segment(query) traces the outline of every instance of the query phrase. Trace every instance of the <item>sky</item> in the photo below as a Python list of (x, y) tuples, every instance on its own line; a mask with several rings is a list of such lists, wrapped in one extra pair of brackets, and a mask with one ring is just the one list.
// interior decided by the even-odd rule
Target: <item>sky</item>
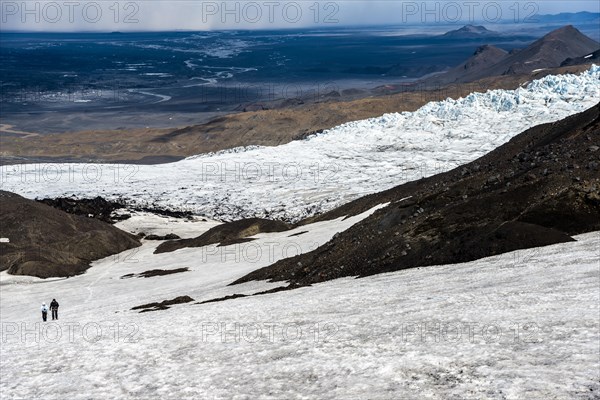
[(149, 31), (251, 29), (292, 29), (310, 27), (332, 27), (364, 25), (401, 25), (479, 22), (487, 25), (503, 22), (525, 23), (533, 21), (532, 15), (583, 11), (600, 12), (600, 1), (560, 1), (552, 0), (530, 1), (477, 1), (473, 0), (455, 1), (354, 0), (337, 1), (317, 0), (212, 1), (194, 0), (152, 0), (132, 1), (94, 0), (60, 0), (22, 1), (0, 0), (0, 21), (2, 30), (40, 31)]

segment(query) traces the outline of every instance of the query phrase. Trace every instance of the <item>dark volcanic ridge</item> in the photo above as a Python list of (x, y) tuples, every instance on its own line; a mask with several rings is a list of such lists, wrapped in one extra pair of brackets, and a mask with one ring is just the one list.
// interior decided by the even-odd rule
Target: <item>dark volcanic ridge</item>
[(73, 276), (84, 272), (92, 261), (104, 258), (141, 245), (138, 238), (98, 219), (67, 213), (36, 201), (26, 199), (16, 194), (0, 190), (0, 237), (9, 239), (8, 243), (0, 242), (0, 270), (8, 270), (8, 274), (37, 276), (41, 278)]
[[(126, 212), (122, 213), (116, 213), (116, 211), (121, 210), (145, 212), (167, 217), (178, 218), (185, 218), (189, 219), (193, 217), (193, 213), (189, 211), (177, 211), (149, 206), (142, 207), (128, 204), (125, 200), (110, 201), (99, 196), (92, 199), (72, 197), (48, 198), (42, 199), (37, 201), (70, 214), (78, 215), (97, 219), (112, 224), (129, 218), (132, 216)], [(152, 240), (158, 240), (177, 239), (178, 237), (172, 237), (162, 238), (149, 236), (145, 239)]]
[(572, 25), (568, 25), (551, 32), (522, 50), (507, 52), (493, 46), (487, 46), (479, 47), (473, 55), (463, 63), (443, 74), (422, 80), (426, 86), (445, 85), (453, 83), (464, 83), (495, 76), (527, 74), (537, 70), (553, 68), (568, 65), (576, 65), (588, 63), (594, 60), (582, 59), (600, 49), (600, 44), (583, 34)]
[(599, 49), (594, 52), (590, 54), (580, 57), (572, 58), (568, 58), (560, 65), (563, 66), (567, 66), (580, 65), (595, 62), (599, 62), (600, 60), (600, 49)]
[(174, 233), (170, 233), (165, 235), (158, 235), (154, 234), (146, 235), (143, 233), (139, 233), (138, 236), (143, 238), (146, 240), (164, 241), (165, 240), (175, 240), (180, 239), (180, 237)]
[(190, 247), (201, 247), (216, 244), (220, 246), (224, 246), (251, 241), (250, 237), (260, 233), (264, 233), (281, 232), (289, 230), (293, 227), (285, 222), (256, 218), (250, 218), (222, 224), (212, 228), (203, 234), (195, 238), (168, 241), (159, 245), (155, 251), (155, 254), (170, 252), (183, 248)]
[(114, 215), (115, 211), (125, 208), (125, 204), (118, 202), (111, 202), (99, 196), (92, 199), (82, 199), (61, 197), (53, 199), (49, 198), (38, 200), (39, 202), (63, 211), (70, 214), (79, 215), (100, 220), (112, 224), (120, 220), (128, 219), (131, 215), (125, 214), (118, 216)]
[(194, 299), (188, 296), (184, 295), (185, 296), (180, 296), (170, 300), (165, 300), (161, 302), (155, 302), (133, 307), (131, 310), (141, 310), (140, 313), (155, 311), (164, 310), (169, 309), (171, 305), (188, 303), (194, 301)]
[(217, 298), (206, 300), (194, 304), (203, 304), (219, 302), (241, 298), (248, 297), (257, 296), (275, 293), (283, 291), (291, 290), (301, 287), (297, 285), (289, 285), (287, 286), (277, 287), (272, 289), (266, 290), (247, 295), (245, 294), (235, 294)]
[(254, 280), (286, 281), (293, 285), (305, 285), (348, 276), (364, 276), (416, 267), (460, 263), (512, 251), (571, 241), (571, 235), (600, 230), (600, 152), (596, 144), (600, 141), (600, 105), (587, 111), (552, 124), (541, 125), (528, 130), (480, 159), (446, 173), (408, 183), (384, 192), (364, 197), (304, 223), (358, 214), (382, 203), (391, 203), (312, 252), (286, 259), (251, 273), (233, 283), (237, 284)]
[(145, 271), (137, 274), (132, 273), (121, 276), (121, 279), (135, 278), (147, 278), (159, 276), (163, 276), (170, 275), (178, 273), (186, 272), (190, 271), (188, 267), (179, 268), (167, 270), (157, 269)]

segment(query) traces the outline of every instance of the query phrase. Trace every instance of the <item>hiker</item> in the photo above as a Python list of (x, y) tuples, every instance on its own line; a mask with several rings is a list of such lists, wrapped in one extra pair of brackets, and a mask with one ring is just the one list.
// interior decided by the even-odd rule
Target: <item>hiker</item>
[(46, 303), (44, 302), (41, 307), (42, 314), (42, 318), (45, 323), (47, 319), (48, 307), (46, 305)]
[(58, 312), (59, 304), (56, 300), (54, 298), (50, 304), (50, 308), (52, 313), (52, 320), (58, 319)]

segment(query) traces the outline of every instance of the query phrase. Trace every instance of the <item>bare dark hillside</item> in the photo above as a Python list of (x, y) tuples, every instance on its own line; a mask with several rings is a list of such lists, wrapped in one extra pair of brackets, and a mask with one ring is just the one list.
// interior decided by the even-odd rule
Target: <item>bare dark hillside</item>
[(72, 276), (82, 273), (90, 266), (90, 262), (139, 246), (140, 242), (137, 238), (109, 224), (93, 218), (70, 214), (33, 200), (29, 200), (10, 192), (0, 191), (0, 237), (10, 241), (0, 243), (0, 270), (8, 270), (9, 274), (35, 276), (43, 278)]

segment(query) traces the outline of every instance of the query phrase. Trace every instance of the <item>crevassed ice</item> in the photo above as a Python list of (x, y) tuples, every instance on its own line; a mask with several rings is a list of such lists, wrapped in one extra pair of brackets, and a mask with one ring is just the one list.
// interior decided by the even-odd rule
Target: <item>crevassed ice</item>
[(346, 123), (303, 140), (275, 147), (252, 146), (196, 156), (171, 164), (144, 166), (131, 165), (41, 164), (2, 167), (1, 187), (31, 198), (65, 196), (121, 198), (137, 205), (148, 205), (178, 210), (188, 210), (217, 219), (228, 220), (254, 216), (285, 219), (293, 221), (328, 210), (361, 196), (387, 189), (405, 182), (439, 173), (476, 159), (532, 126), (555, 121), (588, 109), (600, 101), (600, 67), (594, 66), (580, 75), (547, 76), (515, 91), (493, 90), (483, 93), (474, 93), (462, 98), (428, 103), (417, 111), (387, 114), (380, 117)]

